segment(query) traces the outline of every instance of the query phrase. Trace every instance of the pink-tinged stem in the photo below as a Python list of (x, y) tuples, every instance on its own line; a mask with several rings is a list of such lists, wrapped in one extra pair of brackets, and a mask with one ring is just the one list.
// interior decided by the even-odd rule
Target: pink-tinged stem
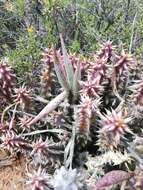
[(112, 171), (111, 171), (105, 174), (102, 178), (98, 180), (94, 188), (92, 189), (95, 190), (102, 190), (102, 189), (112, 185), (119, 184), (126, 180), (128, 180), (135, 175), (133, 174), (135, 173), (130, 173), (120, 170), (114, 170)]
[(50, 112), (56, 109), (61, 102), (65, 99), (67, 95), (66, 91), (63, 92), (56, 97), (52, 100), (51, 100), (47, 106), (46, 105), (36, 117), (35, 115), (35, 118), (30, 121), (28, 125), (30, 126), (34, 124), (38, 121), (42, 119), (44, 117)]

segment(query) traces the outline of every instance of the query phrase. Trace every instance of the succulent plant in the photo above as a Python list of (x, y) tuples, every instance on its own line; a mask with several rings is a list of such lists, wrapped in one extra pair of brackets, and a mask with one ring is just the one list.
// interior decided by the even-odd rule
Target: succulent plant
[(77, 110), (75, 112), (75, 119), (76, 131), (78, 138), (82, 136), (84, 138), (88, 139), (89, 136), (90, 124), (92, 113), (92, 100), (88, 97), (82, 97), (82, 99), (80, 105), (78, 105)]
[(69, 54), (69, 58), (72, 65), (74, 69), (75, 71), (77, 67), (77, 66), (80, 62), (80, 57), (75, 55), (76, 54)]
[(80, 64), (78, 64), (76, 70), (74, 71), (73, 65), (72, 65), (66, 49), (64, 43), (62, 36), (63, 35), (60, 35), (62, 51), (63, 55), (61, 57), (61, 54), (57, 51), (55, 51), (55, 60), (54, 65), (55, 71), (57, 75), (59, 81), (61, 85), (69, 95), (73, 96), (73, 99), (77, 99), (77, 98), (79, 91), (79, 82), (81, 74), (81, 68)]
[(74, 69), (74, 72), (77, 68), (78, 64), (80, 64), (80, 68), (82, 73), (85, 73), (88, 69), (90, 67), (90, 63), (91, 64), (89, 59), (84, 57), (81, 57), (75, 54), (69, 54), (69, 58), (72, 65)]
[(103, 89), (101, 85), (99, 83), (98, 78), (94, 80), (88, 80), (84, 82), (82, 80), (80, 83), (81, 87), (81, 91), (80, 92), (86, 96), (88, 96), (94, 100), (94, 99), (99, 98), (100, 95)]
[(1, 64), (0, 62), (0, 95), (4, 98), (10, 101), (12, 96), (12, 86), (13, 86), (12, 84), (15, 76), (14, 75), (12, 72), (11, 68), (8, 66), (8, 62), (5, 58), (5, 60), (2, 60)]
[(31, 149), (31, 145), (24, 139), (15, 134), (13, 131), (7, 131), (0, 137), (2, 138), (0, 138), (2, 142), (1, 147), (4, 147), (2, 148), (6, 149), (12, 153), (14, 153), (18, 151), (29, 150)]
[(132, 56), (133, 55), (127, 54), (123, 51), (122, 51), (121, 55), (117, 56), (116, 54), (116, 62), (114, 66), (113, 73), (113, 78), (112, 78), (114, 85), (113, 85), (115, 90), (116, 89), (122, 91), (123, 91), (123, 88), (125, 92), (126, 88), (125, 90), (127, 83), (128, 85), (130, 73), (131, 69), (133, 69), (135, 65), (135, 62)]
[(61, 158), (57, 159), (57, 155), (60, 156), (58, 155), (63, 155), (63, 153), (64, 153), (62, 149), (64, 148), (62, 144), (63, 143), (54, 143), (52, 139), (48, 139), (48, 137), (44, 142), (41, 137), (40, 139), (39, 139), (35, 142), (32, 144), (32, 148), (30, 156), (31, 155), (32, 157), (34, 162), (33, 162), (35, 165), (40, 164), (45, 165), (49, 163), (51, 163), (51, 168), (54, 163), (56, 164), (57, 162), (60, 166), (60, 159)]
[(44, 50), (42, 54), (42, 58), (41, 61), (46, 65), (48, 65), (54, 63), (54, 55), (53, 57), (54, 54), (53, 49), (49, 49), (48, 48), (44, 49)]
[(106, 113), (107, 114), (100, 114), (100, 121), (101, 129), (99, 129), (99, 139), (98, 144), (100, 148), (104, 150), (104, 149), (108, 149), (117, 148), (117, 147), (120, 143), (121, 138), (123, 138), (126, 131), (127, 132), (132, 134), (132, 132), (129, 127), (128, 124), (132, 119), (131, 118), (124, 115), (122, 110), (118, 112), (112, 109), (111, 111), (107, 110)]
[(32, 99), (30, 93), (32, 92), (28, 89), (23, 85), (23, 86), (17, 89), (15, 89), (15, 94), (16, 92), (15, 96), (14, 94), (15, 102), (19, 103), (22, 109), (29, 109), (30, 108), (30, 104)]
[(43, 62), (43, 66), (40, 79), (41, 79), (42, 93), (45, 96), (49, 95), (47, 94), (51, 92), (52, 82), (52, 81), (54, 77), (53, 69), (54, 63), (54, 50), (52, 49), (48, 49), (46, 48), (42, 54), (43, 57), (41, 61)]
[(47, 96), (50, 91), (51, 85), (51, 70), (50, 66), (46, 66), (48, 67), (44, 67), (41, 74), (41, 79), (42, 93), (43, 95)]
[(33, 173), (29, 173), (28, 171), (27, 175), (29, 179), (26, 182), (26, 184), (31, 186), (32, 190), (49, 190), (50, 185), (51, 187), (50, 183), (51, 177), (45, 170), (42, 170), (41, 166), (40, 168), (39, 166), (38, 171), (33, 171)]
[(127, 54), (123, 51), (122, 52), (120, 56), (116, 56), (116, 64), (114, 66), (116, 73), (116, 74), (121, 76), (122, 75), (126, 74), (125, 72), (130, 70), (130, 69), (134, 67), (134, 64), (135, 62), (132, 56), (133, 55)]
[(28, 123), (33, 119), (25, 115), (24, 116), (19, 118), (20, 122), (19, 121), (19, 125), (23, 130), (23, 131), (27, 130), (30, 131), (33, 127), (28, 124)]
[(39, 155), (43, 154), (47, 154), (47, 147), (49, 143), (50, 143), (48, 139), (44, 142), (41, 137), (36, 143), (33, 143), (32, 148), (33, 149), (31, 153), (32, 156), (34, 153), (39, 153)]
[(108, 67), (107, 63), (107, 59), (103, 58), (95, 58), (95, 63), (93, 62), (90, 63), (90, 66), (88, 70), (88, 80), (98, 80), (99, 82), (100, 85), (101, 83), (102, 82), (105, 77), (106, 79), (106, 74)]
[(115, 46), (112, 45), (112, 42), (108, 41), (106, 42), (99, 46), (101, 46), (101, 47), (99, 51), (97, 52), (97, 56), (100, 58), (110, 59), (112, 56), (115, 56), (115, 51), (114, 53)]
[[(122, 51), (121, 55), (110, 42), (104, 43), (100, 50), (96, 55), (92, 55), (87, 58), (74, 54), (68, 54), (61, 34), (60, 36), (61, 44), (61, 50), (51, 49), (44, 49), (42, 61), (43, 61), (42, 70), (41, 83), (43, 86), (44, 93), (48, 100), (40, 97), (38, 88), (30, 90), (23, 85), (15, 90), (15, 95), (11, 97), (12, 87), (13, 75), (5, 62), (0, 65), (0, 82), (1, 92), (4, 88), (8, 89), (5, 95), (1, 93), (2, 97), (8, 98), (13, 100), (13, 104), (8, 105), (0, 114), (1, 119), (0, 128), (0, 139), (1, 143), (0, 148), (8, 150), (11, 154), (18, 153), (21, 155), (28, 155), (30, 168), (39, 168), (38, 170), (27, 174), (29, 178), (26, 185), (30, 185), (32, 190), (77, 190), (96, 190), (108, 188), (118, 185), (122, 189), (124, 188), (134, 190), (138, 188), (143, 189), (143, 141), (138, 132), (142, 133), (143, 95), (143, 80), (134, 80), (139, 78), (131, 73), (135, 62), (132, 56)], [(131, 113), (137, 106), (141, 112), (140, 119)], [(85, 173), (88, 175), (82, 181), (79, 176), (83, 177)], [(31, 90), (36, 94), (31, 98)], [(57, 90), (52, 92), (53, 87)], [(130, 110), (130, 105), (134, 107)], [(32, 110), (27, 109), (32, 106)], [(86, 164), (87, 167), (82, 167)], [(117, 93), (119, 90), (119, 97)], [(45, 104), (47, 105), (42, 109)], [(133, 128), (135, 127), (137, 132)]]

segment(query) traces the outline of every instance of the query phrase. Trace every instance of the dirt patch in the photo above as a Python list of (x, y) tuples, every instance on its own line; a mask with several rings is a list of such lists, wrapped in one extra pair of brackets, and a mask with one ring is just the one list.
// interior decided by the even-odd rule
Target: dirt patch
[(25, 190), (26, 188), (26, 186), (24, 184), (24, 179), (26, 179), (25, 172), (26, 174), (26, 163), (25, 158), (21, 158), (17, 159), (9, 157), (6, 153), (6, 152), (0, 150), (0, 190)]

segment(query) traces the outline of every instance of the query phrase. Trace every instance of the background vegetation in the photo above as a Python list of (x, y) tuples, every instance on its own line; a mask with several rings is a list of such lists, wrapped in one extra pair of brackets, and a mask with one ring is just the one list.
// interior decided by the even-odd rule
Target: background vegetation
[(143, 4), (142, 0), (107, 0), (54, 0), (0, 0), (0, 57), (8, 57), (13, 67), (17, 71), (19, 76), (25, 76), (25, 72), (31, 72), (32, 69), (39, 64), (41, 52), (45, 47), (49, 47), (53, 45), (59, 46), (59, 32), (62, 32), (66, 43), (70, 51), (83, 54), (89, 54), (97, 49), (98, 45), (104, 41), (111, 40), (122, 48), (123, 47), (135, 54), (141, 59), (142, 57), (143, 45), (142, 41), (143, 37)]
[[(0, 150), (8, 156), (1, 161), (3, 166), (13, 165), (12, 173), (17, 167), (12, 163), (18, 159), (20, 168), (20, 176), (14, 181), (7, 177), (13, 183), (9, 189), (15, 188), (19, 178), (24, 180), (24, 185), (30, 185), (33, 190), (99, 190), (107, 188), (116, 190), (121, 189), (143, 189), (143, 113), (143, 82), (142, 78), (143, 68), (142, 60), (143, 56), (143, 0), (41, 0), (0, 0), (0, 105)], [(4, 172), (0, 169), (0, 175)], [(10, 176), (15, 176), (7, 172)], [(7, 186), (3, 190), (8, 190)]]

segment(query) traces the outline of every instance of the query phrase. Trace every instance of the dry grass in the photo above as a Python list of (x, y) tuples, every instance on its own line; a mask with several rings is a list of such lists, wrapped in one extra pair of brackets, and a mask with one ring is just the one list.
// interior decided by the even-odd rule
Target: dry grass
[[(26, 162), (24, 158), (16, 159), (18, 160), (10, 158), (8, 159), (6, 152), (0, 150), (0, 183), (0, 190), (25, 190), (26, 188), (22, 180), (24, 180), (26, 171)], [(7, 163), (10, 165), (8, 166), (1, 166), (4, 164), (1, 164), (2, 163)]]

